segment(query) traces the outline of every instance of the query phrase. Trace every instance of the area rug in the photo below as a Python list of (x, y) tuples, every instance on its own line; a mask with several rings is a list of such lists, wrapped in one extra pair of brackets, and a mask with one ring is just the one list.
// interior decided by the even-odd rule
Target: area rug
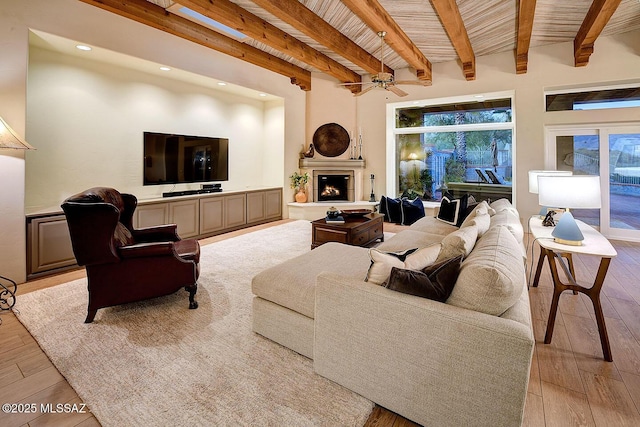
[(103, 426), (232, 426), (362, 426), (373, 408), (372, 402), (314, 373), (312, 361), (253, 332), (251, 326), (251, 278), (262, 270), (310, 250), (311, 226), (308, 221), (294, 221), (207, 245), (202, 248), (197, 310), (188, 310), (188, 294), (184, 292), (144, 302), (99, 310), (94, 323), (84, 325), (87, 303), (86, 278), (20, 296), (16, 308), (18, 317)]

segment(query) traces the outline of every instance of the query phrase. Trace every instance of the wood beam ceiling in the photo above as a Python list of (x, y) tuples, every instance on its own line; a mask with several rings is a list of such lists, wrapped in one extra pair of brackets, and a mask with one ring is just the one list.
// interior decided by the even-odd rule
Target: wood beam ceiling
[(385, 42), (404, 59), (416, 70), (417, 77), (426, 84), (431, 84), (432, 80), (432, 67), (430, 62), (393, 19), (377, 0), (342, 0), (343, 3), (355, 14), (371, 29), (375, 32), (386, 31)]
[[(252, 0), (255, 4), (333, 51), (372, 74), (381, 72), (381, 61), (377, 59), (352, 41), (302, 4), (297, 0)], [(389, 66), (384, 66), (383, 71), (393, 74), (393, 70)]]
[(166, 11), (161, 7), (144, 0), (79, 0), (86, 3), (155, 28), (196, 43), (285, 76), (289, 77), (292, 83), (307, 91), (311, 89), (311, 73), (299, 67), (251, 46), (246, 45), (226, 36)]
[(475, 57), (466, 29), (455, 0), (430, 0), (434, 9), (438, 15), (440, 20), (462, 63), (463, 73), (467, 80), (475, 80), (476, 76)]
[[(343, 83), (356, 83), (361, 82), (361, 76), (353, 71), (255, 15), (228, 0), (179, 0), (180, 4), (232, 28), (258, 41), (305, 63), (335, 78)], [(354, 93), (361, 90), (359, 85), (349, 86)]]
[(528, 62), (528, 53), (530, 45), (533, 24), (535, 12), (536, 0), (519, 0), (517, 22), (517, 37), (515, 54), (516, 60), (516, 74), (522, 74), (527, 72)]
[(594, 0), (574, 40), (574, 55), (576, 67), (587, 65), (591, 54), (593, 53), (595, 41), (618, 7), (622, 0)]

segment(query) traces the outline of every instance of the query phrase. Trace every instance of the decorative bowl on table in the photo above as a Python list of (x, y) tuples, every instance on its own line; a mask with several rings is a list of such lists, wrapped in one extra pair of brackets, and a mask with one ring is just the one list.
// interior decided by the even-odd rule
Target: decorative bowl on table
[(369, 209), (351, 209), (349, 210), (342, 210), (341, 213), (345, 216), (356, 217), (360, 217), (371, 213), (372, 211)]

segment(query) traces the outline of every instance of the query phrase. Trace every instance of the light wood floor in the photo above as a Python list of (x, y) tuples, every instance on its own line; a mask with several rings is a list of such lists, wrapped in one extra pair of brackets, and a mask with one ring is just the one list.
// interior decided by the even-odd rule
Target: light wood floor
[[(550, 274), (546, 265), (539, 286), (530, 290), (533, 323), (536, 340), (525, 412), (524, 426), (639, 426), (640, 420), (640, 243), (613, 242), (619, 256), (613, 260), (602, 292), (602, 301), (614, 362), (610, 363), (603, 361), (598, 333), (590, 301), (583, 295), (562, 294), (552, 343), (547, 346), (543, 343), (552, 291)], [(0, 403), (36, 403), (38, 407), (42, 403), (81, 403), (80, 399), (51, 363), (32, 337), (10, 312), (2, 312), (0, 318)], [(100, 426), (92, 414), (42, 414), (38, 411), (34, 414), (0, 414), (0, 426)], [(18, 295), (70, 281), (84, 276), (82, 269), (33, 281), (19, 286)], [(414, 426), (415, 424), (383, 408), (376, 406), (366, 426)], [(598, 259), (589, 257), (574, 257), (579, 283), (591, 283)], [(203, 245), (255, 230), (254, 228), (202, 240)], [(403, 227), (385, 223), (385, 231), (399, 232)], [(256, 227), (263, 228), (284, 222), (283, 221)], [(537, 261), (537, 251), (532, 258)]]

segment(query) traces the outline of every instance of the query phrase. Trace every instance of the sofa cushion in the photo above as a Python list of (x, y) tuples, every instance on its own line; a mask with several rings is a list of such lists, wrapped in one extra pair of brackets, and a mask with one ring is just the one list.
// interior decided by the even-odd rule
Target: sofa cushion
[(461, 227), (467, 226), (469, 222), (474, 219), (476, 215), (488, 214), (489, 210), (489, 206), (486, 201), (482, 201), (474, 205), (471, 208), (463, 221), (460, 226)]
[(450, 295), (457, 279), (459, 273), (462, 256), (458, 256), (432, 265), (425, 268), (420, 271), (393, 267), (386, 286), (389, 289), (442, 302), (445, 302)]
[[(475, 225), (478, 230), (478, 238), (482, 237), (483, 234), (490, 228), (491, 222), (491, 218), (488, 213), (480, 215), (476, 215), (472, 220), (468, 222), (465, 226)], [(461, 228), (465, 228), (462, 225)]]
[(258, 273), (252, 280), (252, 290), (255, 295), (269, 301), (302, 314), (310, 318), (314, 318), (316, 277), (321, 272), (326, 271), (361, 280), (366, 274), (370, 263), (368, 249), (334, 242), (329, 242), (301, 255)]
[(425, 267), (434, 263), (440, 252), (440, 244), (433, 245), (419, 249), (411, 249), (398, 252), (387, 252), (374, 248), (370, 249), (369, 253), (371, 260), (370, 266), (365, 278), (366, 281), (382, 285), (386, 283), (393, 267), (405, 268), (415, 270), (420, 270)]
[(468, 195), (465, 195), (457, 199), (448, 194), (442, 197), (442, 199), (440, 208), (437, 217), (439, 220), (452, 225), (459, 226), (463, 219), (461, 215), (466, 210), (467, 206)]
[(498, 316), (502, 314), (517, 302), (523, 290), (523, 281), (525, 277), (524, 263), (518, 243), (511, 232), (504, 226), (493, 226), (479, 239), (470, 255), (463, 261), (458, 279), (447, 303), (456, 306)]
[(458, 227), (454, 225), (448, 224), (444, 222), (440, 221), (435, 217), (428, 216), (420, 219), (410, 226), (411, 230), (421, 231), (423, 232), (445, 236), (458, 229)]
[(506, 226), (516, 239), (518, 243), (522, 242), (524, 238), (524, 230), (519, 217), (519, 216), (516, 210), (515, 214), (511, 209), (504, 209), (491, 216), (491, 227), (498, 225)]
[(436, 243), (440, 243), (444, 236), (442, 235), (428, 233), (411, 229), (404, 229), (387, 239), (375, 247), (378, 249), (384, 251), (401, 251), (407, 248), (422, 248)]
[(470, 225), (451, 233), (444, 238), (441, 243), (441, 250), (436, 261), (437, 262), (447, 259), (453, 258), (461, 255), (464, 257), (468, 256), (474, 247), (478, 233), (478, 228), (474, 225)]
[(502, 198), (491, 202), (490, 207), (491, 208), (497, 213), (505, 210), (509, 210), (517, 216), (519, 215), (517, 210), (509, 200), (505, 198)]

